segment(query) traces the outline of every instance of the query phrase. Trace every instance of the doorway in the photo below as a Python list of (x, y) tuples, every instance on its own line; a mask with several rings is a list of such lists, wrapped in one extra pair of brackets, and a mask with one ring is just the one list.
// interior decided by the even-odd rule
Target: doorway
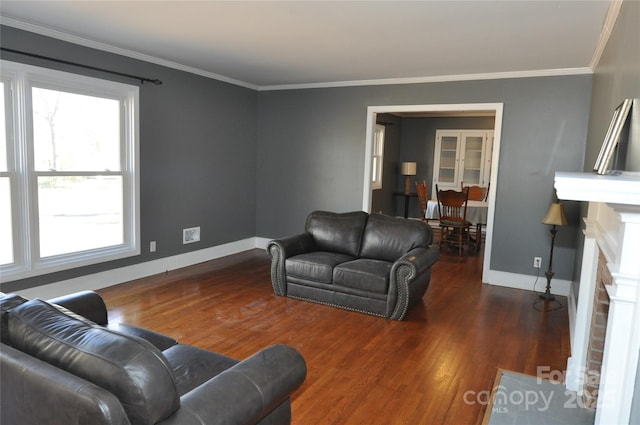
[(445, 114), (453, 116), (470, 116), (483, 113), (494, 113), (495, 119), (494, 140), (491, 161), (490, 186), (488, 211), (482, 281), (487, 283), (490, 272), (492, 239), (497, 188), (497, 178), (498, 174), (503, 112), (503, 103), (477, 103), (475, 104), (443, 104), (421, 105), (396, 105), (368, 106), (367, 111), (367, 119), (365, 151), (365, 159), (362, 210), (371, 212), (372, 190), (373, 152), (376, 121), (377, 115), (384, 113), (420, 116), (417, 114)]

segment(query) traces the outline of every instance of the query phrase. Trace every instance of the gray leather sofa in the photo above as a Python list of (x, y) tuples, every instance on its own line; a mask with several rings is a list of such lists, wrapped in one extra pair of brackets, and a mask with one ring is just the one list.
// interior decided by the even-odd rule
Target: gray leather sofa
[(101, 297), (93, 292), (83, 292), (47, 302), (36, 299), (28, 301), (14, 294), (0, 297), (2, 320), (0, 356), (0, 422), (7, 425), (78, 424), (184, 425), (199, 424), (289, 424), (291, 420), (290, 394), (302, 384), (306, 375), (306, 365), (300, 354), (292, 348), (284, 345), (271, 346), (240, 362), (217, 353), (182, 344), (167, 336), (134, 326), (108, 324), (106, 307)]
[(421, 301), (429, 285), (432, 265), (439, 259), (439, 250), (431, 246), (433, 237), (431, 226), (421, 221), (390, 217), (376, 212), (370, 215), (364, 212), (335, 213), (323, 211), (314, 211), (307, 217), (304, 233), (268, 243), (267, 250), (272, 257), (271, 278), (275, 294), (324, 304), (401, 321), (412, 306)]

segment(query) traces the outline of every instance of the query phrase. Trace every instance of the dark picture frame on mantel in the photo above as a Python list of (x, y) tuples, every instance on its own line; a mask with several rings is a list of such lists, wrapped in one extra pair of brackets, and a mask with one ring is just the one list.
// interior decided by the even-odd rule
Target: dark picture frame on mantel
[(600, 151), (595, 163), (593, 171), (600, 175), (609, 174), (610, 165), (613, 155), (620, 143), (620, 139), (625, 127), (631, 109), (634, 104), (634, 99), (625, 99), (615, 110)]

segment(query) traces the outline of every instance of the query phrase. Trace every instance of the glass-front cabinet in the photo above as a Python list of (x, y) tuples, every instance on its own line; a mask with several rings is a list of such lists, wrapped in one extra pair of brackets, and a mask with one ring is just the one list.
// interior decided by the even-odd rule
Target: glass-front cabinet
[(436, 183), (441, 190), (453, 189), (460, 190), (463, 182), (465, 186), (476, 185), (485, 187), (489, 185), (493, 138), (493, 131), (483, 130), (437, 130), (434, 157), (434, 170), (432, 190), (432, 199), (436, 198)]

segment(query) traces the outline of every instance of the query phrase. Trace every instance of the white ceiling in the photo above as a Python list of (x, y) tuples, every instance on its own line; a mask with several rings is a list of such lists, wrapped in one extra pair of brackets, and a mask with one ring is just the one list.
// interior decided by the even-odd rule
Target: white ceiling
[(0, 4), (2, 23), (221, 79), (259, 89), (363, 83), (398, 82), (445, 79), (460, 79), (498, 74), (508, 76), (589, 72), (598, 48), (610, 4), (609, 0), (554, 0), (384, 1), (20, 1), (2, 0)]

